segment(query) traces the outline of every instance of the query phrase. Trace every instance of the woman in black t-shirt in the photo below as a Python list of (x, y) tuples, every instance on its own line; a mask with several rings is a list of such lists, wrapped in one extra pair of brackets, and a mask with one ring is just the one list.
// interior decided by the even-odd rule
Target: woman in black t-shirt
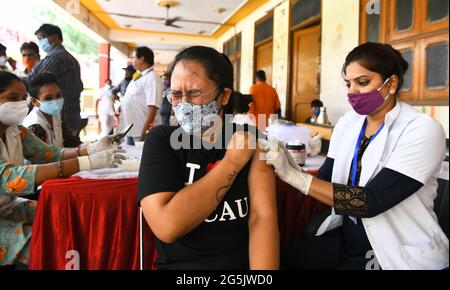
[[(171, 88), (166, 95), (172, 105), (180, 127), (159, 126), (152, 129), (146, 137), (139, 176), (139, 199), (146, 220), (155, 235), (158, 258), (156, 265), (158, 269), (274, 269), (279, 267), (279, 242), (274, 173), (260, 158), (260, 152), (255, 143), (255, 133), (229, 131), (230, 119), (234, 109), (233, 70), (230, 60), (224, 55), (211, 48), (195, 46), (184, 50), (177, 55), (171, 67)], [(247, 130), (256, 132), (254, 127)]]

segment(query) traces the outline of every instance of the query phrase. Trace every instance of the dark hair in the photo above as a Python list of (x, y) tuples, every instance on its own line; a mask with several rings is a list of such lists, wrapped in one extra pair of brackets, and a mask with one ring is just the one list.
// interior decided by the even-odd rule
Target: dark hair
[(136, 58), (144, 57), (144, 60), (147, 64), (152, 65), (154, 64), (154, 55), (153, 51), (150, 48), (143, 46), (139, 47), (137, 47), (135, 51), (136, 53)]
[(169, 73), (172, 74), (173, 70), (178, 62), (182, 60), (190, 60), (198, 62), (203, 66), (209, 79), (213, 81), (220, 90), (227, 88), (232, 91), (227, 105), (224, 106), (223, 110), (225, 114), (233, 114), (235, 107), (235, 99), (236, 92), (234, 92), (233, 86), (234, 82), (233, 67), (231, 62), (227, 56), (210, 47), (200, 46), (192, 46), (179, 52), (170, 66)]
[(35, 52), (37, 54), (39, 54), (39, 48), (37, 44), (33, 42), (25, 42), (21, 45), (20, 49), (21, 53), (23, 50), (31, 50)]
[(62, 41), (63, 41), (63, 37), (61, 29), (58, 26), (46, 23), (46, 24), (41, 25), (37, 31), (35, 33), (36, 36), (39, 33), (43, 33), (49, 36), (51, 36), (55, 35)]
[(0, 71), (0, 93), (2, 93), (5, 91), (16, 81), (22, 82), (22, 80), (14, 74), (9, 72), (4, 71)]
[(316, 107), (323, 107), (323, 103), (322, 101), (318, 99), (314, 99), (311, 103), (311, 108)]
[(7, 49), (1, 42), (0, 44), (0, 50), (2, 50), (6, 51)]
[(391, 45), (379, 43), (368, 42), (358, 46), (351, 51), (346, 58), (342, 72), (345, 77), (346, 73), (346, 70), (349, 65), (355, 61), (362, 66), (369, 70), (380, 74), (384, 81), (393, 75), (397, 76), (399, 80), (399, 83), (396, 94), (400, 90), (404, 82), (404, 75), (409, 66), (406, 60), (402, 56), (400, 52), (392, 47)]
[(236, 92), (235, 95), (235, 113), (238, 114), (244, 114), (248, 112), (250, 108), (249, 105), (253, 100), (253, 96), (249, 94), (243, 94), (239, 92)]
[(266, 81), (266, 76), (265, 71), (261, 70), (258, 70), (255, 74), (256, 79), (257, 79), (261, 81)]
[(30, 80), (29, 90), (29, 94), (33, 97), (38, 99), (39, 97), (39, 91), (43, 86), (51, 84), (55, 84), (59, 86), (59, 84), (56, 75), (52, 73), (48, 72), (42, 72), (33, 77), (31, 81)]

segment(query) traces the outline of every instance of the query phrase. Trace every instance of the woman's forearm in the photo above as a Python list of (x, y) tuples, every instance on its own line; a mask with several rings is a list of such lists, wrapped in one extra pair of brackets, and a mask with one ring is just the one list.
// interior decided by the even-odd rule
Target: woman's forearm
[(333, 184), (330, 182), (325, 181), (318, 178), (313, 178), (310, 188), (308, 192), (308, 195), (321, 202), (331, 207), (335, 206), (334, 205), (334, 201), (333, 198), (334, 194), (333, 189)]
[(253, 219), (249, 221), (249, 252), (250, 270), (275, 270), (279, 269), (279, 259), (280, 261), (279, 248), (280, 248), (277, 215), (273, 216), (267, 216)]
[(143, 200), (142, 204), (146, 218), (156, 235), (165, 242), (172, 242), (191, 231), (204, 221), (217, 207), (224, 197), (233, 183), (240, 169), (241, 169), (225, 158), (203, 177), (197, 181), (185, 187), (176, 193), (162, 193), (159, 198), (155, 203), (151, 196), (148, 200)]
[(75, 148), (65, 148), (63, 154), (61, 158), (61, 160), (66, 160), (76, 158), (79, 156), (87, 156), (88, 154), (87, 150), (87, 146), (83, 146), (85, 147)]
[(55, 178), (60, 177), (60, 170), (63, 177), (67, 177), (79, 172), (79, 164), (77, 159), (70, 159), (68, 160), (61, 161), (61, 166), (57, 163), (51, 163), (47, 164), (39, 165), (36, 173), (35, 181), (36, 185), (40, 185), (44, 181), (51, 178)]

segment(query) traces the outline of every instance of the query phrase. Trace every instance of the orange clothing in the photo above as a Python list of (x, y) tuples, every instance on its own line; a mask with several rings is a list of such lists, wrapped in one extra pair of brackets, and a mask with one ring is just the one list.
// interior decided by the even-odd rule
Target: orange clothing
[[(269, 126), (268, 121), (270, 114), (275, 114), (281, 107), (278, 95), (275, 89), (271, 86), (264, 82), (258, 82), (250, 87), (250, 93), (253, 97), (253, 102), (251, 103), (249, 113), (251, 113), (255, 116), (257, 127), (258, 125), (258, 114), (266, 114), (266, 126)], [(259, 129), (265, 129), (264, 127)]]

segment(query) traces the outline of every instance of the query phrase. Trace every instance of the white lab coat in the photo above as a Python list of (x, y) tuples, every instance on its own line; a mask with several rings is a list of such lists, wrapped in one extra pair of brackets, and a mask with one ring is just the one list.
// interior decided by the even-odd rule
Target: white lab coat
[[(422, 188), (392, 208), (372, 218), (363, 218), (362, 220), (367, 236), (382, 269), (442, 269), (449, 266), (449, 241), (439, 225), (433, 208), (440, 168), (445, 152), (445, 134), (440, 124), (429, 116), (419, 113), (409, 105), (398, 101), (394, 109), (385, 116), (385, 125), (377, 137), (367, 148), (362, 159), (362, 166), (359, 186), (364, 186), (385, 167), (394, 170), (410, 177), (424, 184)], [(354, 112), (349, 112), (340, 119), (335, 128), (331, 139), (328, 157), (335, 159), (332, 177), (332, 183), (347, 184), (348, 177), (355, 147), (365, 116), (358, 115)], [(331, 214), (320, 227), (316, 235), (320, 235), (327, 231), (342, 225), (342, 216), (336, 215), (334, 209)]]
[[(125, 127), (133, 123), (134, 125), (127, 135), (131, 137), (140, 137), (146, 120), (148, 116), (148, 106), (155, 106), (160, 109), (162, 103), (163, 89), (162, 79), (156, 74), (152, 67), (148, 69), (143, 71), (138, 79), (131, 81), (127, 88), (125, 96), (122, 99), (121, 113), (123, 118), (120, 126)], [(159, 111), (158, 109), (153, 124), (155, 126), (161, 124)]]

